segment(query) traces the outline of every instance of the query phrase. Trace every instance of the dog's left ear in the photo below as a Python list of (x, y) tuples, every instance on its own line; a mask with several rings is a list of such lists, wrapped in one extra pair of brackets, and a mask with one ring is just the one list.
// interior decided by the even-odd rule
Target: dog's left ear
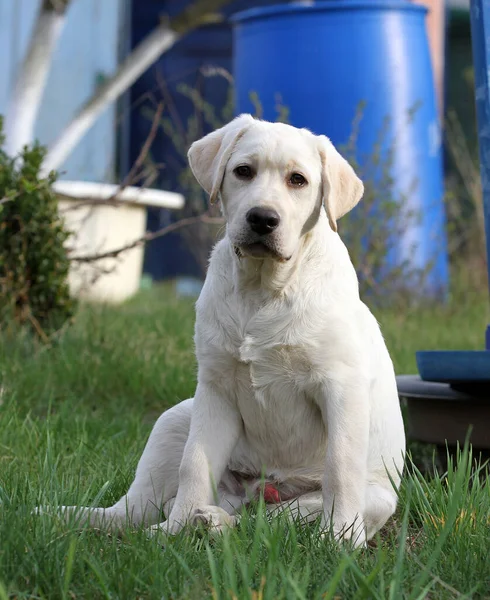
[(226, 165), (234, 149), (237, 142), (252, 124), (254, 120), (250, 114), (242, 114), (223, 127), (209, 134), (192, 144), (187, 154), (190, 167), (198, 182), (210, 196), (210, 203), (214, 204), (217, 200), (223, 179)]
[(318, 142), (322, 168), (322, 186), (323, 200), (331, 228), (337, 232), (337, 220), (339, 219), (357, 205), (361, 198), (364, 192), (364, 187), (362, 182), (357, 176), (350, 164), (340, 155), (331, 142), (326, 136), (318, 136)]

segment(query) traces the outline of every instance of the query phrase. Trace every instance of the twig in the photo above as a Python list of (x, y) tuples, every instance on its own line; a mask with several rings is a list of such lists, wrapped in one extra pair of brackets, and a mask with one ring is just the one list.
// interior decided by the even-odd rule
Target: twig
[(142, 165), (146, 158), (157, 133), (161, 116), (163, 112), (163, 103), (159, 103), (155, 112), (150, 131), (142, 147), (138, 156), (126, 177), (115, 193), (108, 198), (102, 199), (91, 198), (83, 200), (78, 203), (63, 210), (62, 212), (70, 212), (86, 206), (110, 205), (117, 206), (124, 205), (127, 203), (118, 200), (118, 196), (124, 191), (124, 189), (133, 183), (139, 181), (140, 177), (134, 180), (135, 175), (137, 171)]
[(182, 219), (163, 228), (155, 232), (151, 232), (126, 245), (114, 250), (99, 253), (94, 255), (70, 257), (70, 261), (88, 263), (107, 258), (114, 258), (123, 252), (130, 250), (140, 245), (162, 237), (181, 228), (199, 223), (214, 224), (222, 224), (224, 219), (217, 217), (211, 217), (206, 214), (198, 216), (186, 218)]
[(142, 147), (138, 156), (129, 173), (123, 182), (119, 191), (113, 196), (115, 197), (126, 187), (132, 182), (132, 179), (145, 160), (149, 152), (158, 130), (163, 110), (163, 102), (160, 102), (155, 112), (149, 133)]
[(233, 85), (234, 81), (233, 77), (229, 71), (225, 68), (219, 67), (212, 65), (208, 65), (201, 68), (201, 72), (203, 76), (209, 78), (217, 76), (223, 77), (230, 85)]
[[(453, 594), (458, 598), (463, 596), (463, 594), (449, 584), (443, 581), (440, 577), (436, 575), (431, 571), (429, 571), (429, 575), (433, 578), (433, 580), (437, 583), (442, 587)], [(411, 552), (409, 550), (411, 557), (414, 561), (420, 568), (425, 569), (425, 565)]]
[(186, 130), (183, 125), (182, 121), (174, 103), (172, 96), (169, 91), (167, 84), (160, 71), (161, 70), (156, 70), (156, 78), (157, 84), (163, 99), (165, 103), (173, 121), (177, 126), (179, 130), (181, 138), (187, 141), (187, 134)]
[(214, 23), (219, 22), (223, 19), (216, 12), (232, 1), (230, 0), (197, 0), (190, 5), (175, 17), (170, 20), (170, 26), (173, 31), (181, 35), (193, 30), (202, 25), (208, 23)]
[[(0, 200), (0, 205), (7, 203), (14, 200), (23, 194), (27, 191), (23, 188), (15, 192), (10, 196), (5, 196), (1, 199)], [(44, 180), (39, 181), (32, 189), (32, 191), (36, 191), (40, 189), (44, 186), (46, 185), (46, 180), (42, 179)]]
[(33, 316), (31, 312), (29, 310), (28, 316), (28, 320), (29, 320), (39, 336), (42, 340), (45, 343), (49, 342), (49, 338), (44, 331), (40, 325), (37, 319)]

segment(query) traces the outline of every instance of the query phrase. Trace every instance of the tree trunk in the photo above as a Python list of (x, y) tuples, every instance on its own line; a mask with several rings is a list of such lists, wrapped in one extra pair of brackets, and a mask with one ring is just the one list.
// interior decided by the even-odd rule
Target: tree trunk
[(24, 60), (19, 69), (10, 99), (6, 117), (6, 142), (5, 149), (10, 156), (16, 156), (21, 152), (24, 146), (33, 144), (35, 124), (53, 55), (65, 21), (65, 13), (70, 0), (44, 0), (41, 4)]

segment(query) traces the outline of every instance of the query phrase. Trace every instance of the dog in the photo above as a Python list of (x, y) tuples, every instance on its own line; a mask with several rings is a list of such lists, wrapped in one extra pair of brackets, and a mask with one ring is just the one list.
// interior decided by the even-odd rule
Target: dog
[(195, 347), (199, 367), (195, 396), (165, 411), (154, 425), (128, 493), (110, 508), (64, 507), (64, 513), (77, 511), (90, 525), (118, 529), (129, 523), (149, 527), (149, 533), (177, 534), (185, 525), (203, 524), (218, 532), (235, 525), (242, 507), (263, 494), (268, 512), (283, 510), (292, 518), (320, 519), (322, 528), (338, 540), (364, 546), (395, 512), (405, 453), (405, 436), (393, 365), (376, 319), (360, 299), (357, 275), (337, 230), (337, 221), (362, 199), (363, 183), (327, 137), (280, 123), (268, 123), (244, 114), (192, 144), (187, 155), (192, 172), (213, 203), (220, 201), (227, 232), (213, 249), (205, 282), (196, 306)]

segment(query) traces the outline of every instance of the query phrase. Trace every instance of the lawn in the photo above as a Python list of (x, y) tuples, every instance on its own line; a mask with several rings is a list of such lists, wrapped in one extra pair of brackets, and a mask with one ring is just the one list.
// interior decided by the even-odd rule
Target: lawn
[[(398, 513), (368, 549), (349, 553), (317, 538), (315, 526), (287, 525), (282, 519), (264, 520), (260, 506), (242, 519), (240, 527), (216, 541), (199, 532), (180, 535), (163, 545), (146, 538), (142, 530), (127, 530), (120, 538), (98, 531), (79, 531), (51, 516), (35, 517), (30, 513), (37, 504), (111, 504), (126, 491), (154, 420), (164, 409), (194, 393), (195, 367), (192, 344), (193, 302), (176, 298), (168, 285), (149, 290), (120, 308), (83, 308), (73, 325), (49, 347), (6, 326), (0, 336), (0, 600), (8, 598), (128, 598), (254, 598), (345, 598), (490, 598), (490, 481), (471, 472), (466, 455), (446, 473), (425, 479), (413, 469), (404, 477)], [(436, 348), (481, 348), (488, 313), (485, 293), (464, 293), (463, 285), (446, 306), (375, 310), (399, 373), (415, 371), (414, 350)]]

